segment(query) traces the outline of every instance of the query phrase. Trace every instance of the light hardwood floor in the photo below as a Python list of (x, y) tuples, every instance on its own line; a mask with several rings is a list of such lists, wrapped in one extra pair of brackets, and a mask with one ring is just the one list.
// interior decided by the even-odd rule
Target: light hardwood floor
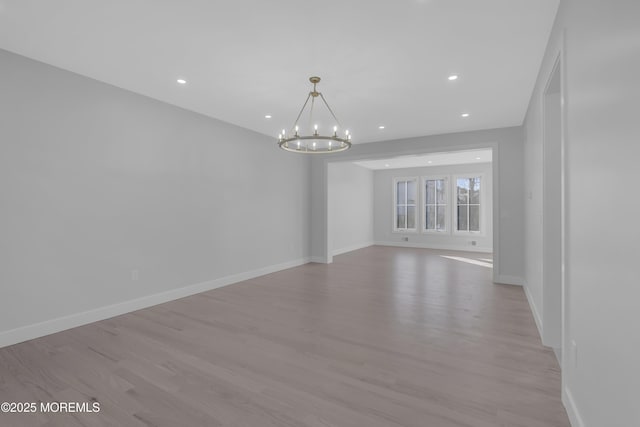
[(441, 256), (467, 257), (490, 265), (490, 255), (406, 248), (370, 247), (336, 257), (332, 265), (308, 264), (13, 346), (0, 349), (0, 401), (99, 401), (101, 412), (84, 414), (0, 414), (0, 426), (159, 426), (182, 427), (196, 426), (417, 427), (562, 427), (570, 425), (560, 399), (560, 372), (553, 353), (542, 346), (522, 287), (491, 284), (491, 268)]

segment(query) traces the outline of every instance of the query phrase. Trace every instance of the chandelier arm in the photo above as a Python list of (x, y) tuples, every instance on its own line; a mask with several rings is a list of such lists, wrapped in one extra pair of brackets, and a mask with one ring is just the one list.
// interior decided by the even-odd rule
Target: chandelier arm
[(295, 128), (295, 127), (298, 123), (301, 116), (308, 102), (309, 98), (311, 98), (311, 94), (310, 92), (307, 98), (295, 121), (293, 127), (294, 130)]
[(334, 113), (331, 108), (322, 94), (323, 93), (319, 93), (320, 96), (325, 105), (335, 120), (337, 124), (341, 129), (342, 127), (342, 125), (341, 124)]
[(315, 102), (315, 97), (312, 97), (311, 101), (312, 101), (310, 108), (309, 118), (308, 129), (312, 129), (311, 128), (313, 124), (313, 113)]

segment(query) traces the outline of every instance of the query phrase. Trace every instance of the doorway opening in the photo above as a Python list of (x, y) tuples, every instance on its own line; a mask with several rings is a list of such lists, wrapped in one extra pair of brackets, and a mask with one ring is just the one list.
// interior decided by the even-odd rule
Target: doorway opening
[(562, 128), (561, 67), (559, 57), (549, 78), (543, 96), (543, 121), (544, 125), (543, 144), (543, 184), (542, 265), (543, 290), (542, 339), (544, 344), (553, 348), (559, 361), (561, 360), (562, 336), (562, 294), (563, 274), (562, 270), (563, 260), (563, 192), (564, 182), (563, 177)]
[(477, 252), (492, 260), (494, 240), (494, 169), (492, 148), (483, 148), (356, 160), (329, 163), (327, 168), (328, 236), (328, 253), (332, 256), (374, 244), (389, 246), (412, 247)]

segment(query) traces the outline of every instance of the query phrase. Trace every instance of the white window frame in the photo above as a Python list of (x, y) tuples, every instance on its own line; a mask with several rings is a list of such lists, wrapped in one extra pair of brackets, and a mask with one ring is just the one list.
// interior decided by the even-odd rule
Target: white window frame
[[(451, 191), (451, 177), (448, 175), (429, 175), (421, 177), (421, 190), (422, 202), (420, 206), (421, 208), (421, 232), (429, 234), (450, 234), (451, 227), (450, 220), (451, 200), (452, 202)], [(446, 202), (445, 209), (445, 230), (427, 230), (427, 218), (426, 220), (427, 206), (426, 182), (431, 180), (444, 180), (444, 185)]]
[[(465, 173), (461, 174), (452, 175), (451, 188), (451, 197), (452, 223), (451, 229), (454, 235), (475, 235), (484, 236), (486, 231), (485, 221), (486, 215), (486, 179), (484, 173)], [(479, 231), (458, 230), (457, 227), (458, 222), (457, 213), (458, 212), (457, 205), (457, 180), (461, 178), (469, 179), (470, 178), (478, 177), (481, 179), (480, 184), (480, 188)]]
[[(393, 182), (393, 198), (392, 207), (393, 211), (392, 215), (393, 221), (393, 233), (417, 233), (418, 231), (419, 217), (421, 209), (420, 208), (421, 199), (419, 188), (419, 178), (416, 176), (410, 176), (408, 177), (394, 177)], [(397, 184), (400, 182), (404, 182), (406, 181), (414, 181), (416, 186), (416, 194), (415, 213), (416, 215), (415, 228), (397, 228)]]

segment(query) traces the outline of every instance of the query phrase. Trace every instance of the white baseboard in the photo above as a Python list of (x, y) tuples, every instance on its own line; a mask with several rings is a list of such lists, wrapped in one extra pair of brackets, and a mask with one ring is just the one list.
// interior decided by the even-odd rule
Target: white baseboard
[(447, 250), (471, 252), (487, 253), (491, 253), (493, 252), (492, 248), (475, 246), (447, 245), (432, 244), (428, 243), (418, 242), (390, 241), (375, 241), (374, 244), (380, 246), (404, 247), (417, 248), (430, 249)]
[(349, 252), (367, 247), (374, 245), (374, 241), (368, 241), (370, 242), (361, 243), (353, 245), (339, 249), (333, 251), (333, 256), (335, 256), (343, 254)]
[(499, 275), (495, 278), (494, 283), (513, 285), (520, 286), (524, 286), (524, 282), (523, 278), (515, 276), (503, 275)]
[(525, 292), (526, 297), (533, 315), (540, 336), (541, 342), (543, 335), (543, 328), (541, 318), (539, 312), (532, 296), (529, 291), (528, 286), (524, 285), (523, 287)]
[(291, 261), (224, 277), (143, 297), (57, 318), (5, 331), (0, 332), (0, 348), (87, 324), (167, 302), (225, 286), (242, 281), (305, 264), (309, 262), (309, 257)]
[(313, 256), (309, 258), (309, 262), (327, 264), (327, 260), (325, 257), (317, 256)]
[(567, 412), (568, 417), (572, 427), (585, 427), (582, 417), (581, 417), (574, 400), (572, 394), (568, 388), (564, 386), (562, 396), (562, 401), (564, 405)]

